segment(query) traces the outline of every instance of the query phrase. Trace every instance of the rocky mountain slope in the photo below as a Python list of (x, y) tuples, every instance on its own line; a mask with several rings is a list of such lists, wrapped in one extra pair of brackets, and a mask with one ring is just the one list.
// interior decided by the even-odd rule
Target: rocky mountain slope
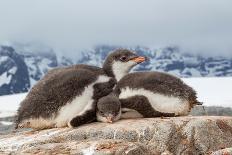
[(25, 49), (19, 48), (21, 49), (14, 48), (10, 46), (0, 46), (0, 95), (12, 94), (16, 93), (27, 92), (38, 80), (42, 78), (47, 71), (53, 68), (60, 66), (66, 66), (74, 63), (70, 61), (70, 60), (64, 57), (61, 58), (59, 63), (56, 55), (52, 49), (43, 49), (43, 51), (30, 51), (29, 49)]
[[(193, 55), (182, 53), (178, 47), (168, 47), (160, 49), (151, 49), (144, 47), (139, 47), (129, 48), (134, 50), (141, 55), (145, 55), (149, 57), (150, 61), (141, 64), (137, 66), (136, 70), (140, 71), (141, 70), (165, 71), (176, 75), (180, 77), (193, 77), (214, 76), (232, 76), (232, 58), (218, 57), (205, 57), (198, 55)], [(118, 48), (114, 46), (99, 46), (91, 51), (85, 52), (82, 56), (80, 60), (77, 61), (80, 63), (86, 63), (92, 65), (101, 65), (106, 56), (108, 52)]]
[[(120, 47), (114, 46), (97, 46), (91, 50), (82, 51), (80, 57), (75, 59), (63, 56), (58, 57), (52, 48), (46, 47), (41, 47), (41, 46), (34, 48), (33, 45), (27, 45), (23, 46), (0, 46), (0, 95), (3, 95), (28, 91), (39, 79), (43, 77), (46, 72), (51, 69), (60, 66), (65, 66), (74, 64), (81, 63), (92, 65), (100, 66), (107, 55), (111, 51)], [(142, 47), (137, 46), (129, 49), (135, 50), (139, 54), (148, 56), (150, 59), (150, 61), (143, 63), (134, 69), (138, 71), (143, 70), (152, 70), (163, 71), (171, 73), (181, 77), (190, 77), (213, 76), (232, 76), (232, 58), (216, 57), (207, 57), (185, 54), (181, 52), (179, 48), (175, 47), (168, 47), (160, 49), (153, 49)]]
[(13, 48), (11, 47), (2, 46), (0, 49), (0, 94), (2, 95), (6, 94), (17, 93), (26, 91), (30, 88), (30, 84), (29, 77), (28, 67), (25, 62), (22, 56), (15, 52)]

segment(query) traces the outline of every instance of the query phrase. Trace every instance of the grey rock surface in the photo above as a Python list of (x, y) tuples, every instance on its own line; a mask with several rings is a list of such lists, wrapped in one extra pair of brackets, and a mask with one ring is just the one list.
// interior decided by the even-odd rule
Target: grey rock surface
[(84, 125), (74, 129), (68, 128), (59, 128), (37, 131), (27, 131), (13, 132), (9, 134), (0, 136), (0, 154), (54, 154), (58, 153), (63, 154), (133, 154), (147, 154), (145, 155), (154, 154), (208, 154), (224, 148), (228, 148), (232, 146), (232, 117), (212, 116), (197, 116), (192, 117), (188, 116), (188, 117), (159, 118), (135, 119), (121, 120), (112, 124), (100, 123), (93, 123)]

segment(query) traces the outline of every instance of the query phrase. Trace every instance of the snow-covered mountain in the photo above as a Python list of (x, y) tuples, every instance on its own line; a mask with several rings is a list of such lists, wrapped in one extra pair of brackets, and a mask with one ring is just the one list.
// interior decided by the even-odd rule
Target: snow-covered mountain
[[(178, 47), (169, 47), (158, 49), (151, 49), (144, 47), (137, 46), (139, 47), (129, 48), (135, 51), (140, 55), (144, 55), (149, 57), (150, 61), (148, 61), (137, 66), (134, 70), (139, 71), (143, 70), (154, 71), (162, 71), (171, 73), (176, 75), (180, 77), (203, 77), (208, 76), (206, 77), (219, 76), (232, 76), (232, 58), (218, 57), (205, 57), (197, 55), (192, 55), (181, 52)], [(108, 52), (118, 48), (114, 46), (98, 46), (94, 50), (83, 53), (81, 58), (77, 63), (84, 63), (92, 65), (101, 65), (106, 56)]]
[[(76, 59), (73, 59), (63, 56), (58, 57), (55, 53), (53, 49), (49, 47), (39, 46), (34, 46), (30, 44), (29, 45), (5, 46), (0, 46), (0, 95), (10, 94), (14, 93), (25, 92), (29, 90), (39, 79), (43, 77), (46, 72), (51, 69), (60, 66), (65, 66), (74, 64), (78, 63), (82, 63), (92, 65), (101, 66), (103, 61), (109, 52), (120, 47), (116, 46), (97, 46), (91, 50), (87, 50), (83, 51), (80, 57)], [(137, 46), (128, 48), (134, 50), (141, 55), (145, 55), (150, 58), (150, 61), (141, 64), (137, 66), (134, 70), (140, 71), (141, 70), (155, 70), (168, 72), (176, 75), (182, 77), (192, 77), (215, 76), (232, 76), (232, 58), (216, 57), (208, 57), (198, 56), (187, 54), (182, 53), (177, 47), (169, 47), (157, 49), (152, 49), (144, 47)]]
[(29, 78), (28, 68), (22, 56), (15, 52), (13, 48), (12, 47), (2, 46), (0, 48), (0, 95), (10, 94), (14, 93), (18, 93), (27, 91), (30, 87), (30, 83)]
[(59, 58), (60, 62), (58, 65), (58, 60), (56, 55), (51, 48), (42, 48), (40, 52), (27, 46), (24, 47), (0, 46), (0, 95), (3, 95), (17, 93), (26, 92), (40, 79), (45, 75), (47, 71), (51, 69), (56, 67), (61, 66), (71, 65), (73, 62), (67, 58), (63, 57)]
[(19, 51), (23, 58), (27, 66), (29, 74), (30, 84), (33, 85), (34, 85), (36, 81), (37, 81), (46, 74), (47, 71), (53, 68), (58, 66), (56, 55), (52, 50), (49, 50), (49, 51), (34, 53), (36, 52), (24, 51)]

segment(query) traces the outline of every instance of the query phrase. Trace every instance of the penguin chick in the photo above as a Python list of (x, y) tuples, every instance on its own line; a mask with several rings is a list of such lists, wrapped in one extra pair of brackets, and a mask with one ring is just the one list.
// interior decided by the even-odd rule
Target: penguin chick
[(110, 94), (110, 95), (103, 97), (102, 98), (98, 100), (97, 107), (97, 111), (96, 116), (97, 114), (97, 120), (102, 122), (111, 123), (116, 121), (120, 119), (121, 113), (121, 104), (119, 100), (119, 98), (114, 95)]
[(22, 101), (18, 110), (16, 122), (16, 127), (25, 127), (39, 129), (70, 126), (71, 127), (76, 127), (80, 125), (94, 121), (96, 118), (96, 101), (100, 98), (107, 95), (112, 92), (113, 88), (118, 80), (130, 71), (132, 67), (146, 60), (145, 58), (137, 55), (132, 51), (124, 49), (118, 49), (108, 55), (104, 63), (103, 68), (81, 64), (67, 67), (54, 69), (48, 72), (30, 91), (24, 100)]
[[(114, 91), (115, 95), (119, 97), (121, 104), (122, 110), (125, 108), (132, 109), (137, 111), (146, 117), (161, 116), (173, 116), (173, 114), (176, 116), (181, 116), (188, 115), (190, 111), (193, 106), (201, 104), (197, 99), (195, 90), (186, 84), (180, 79), (176, 77), (166, 73), (158, 72), (136, 72), (125, 75), (118, 83)], [(153, 109), (155, 113), (151, 111), (151, 113), (146, 110)]]

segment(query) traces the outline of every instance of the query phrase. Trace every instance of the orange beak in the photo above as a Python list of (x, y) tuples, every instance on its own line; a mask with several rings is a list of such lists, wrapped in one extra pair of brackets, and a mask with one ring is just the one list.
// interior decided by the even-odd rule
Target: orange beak
[(131, 60), (137, 63), (140, 63), (146, 61), (146, 58), (144, 57), (140, 56), (132, 59)]
[(106, 117), (107, 121), (107, 123), (112, 123), (113, 121), (112, 122), (112, 117)]

